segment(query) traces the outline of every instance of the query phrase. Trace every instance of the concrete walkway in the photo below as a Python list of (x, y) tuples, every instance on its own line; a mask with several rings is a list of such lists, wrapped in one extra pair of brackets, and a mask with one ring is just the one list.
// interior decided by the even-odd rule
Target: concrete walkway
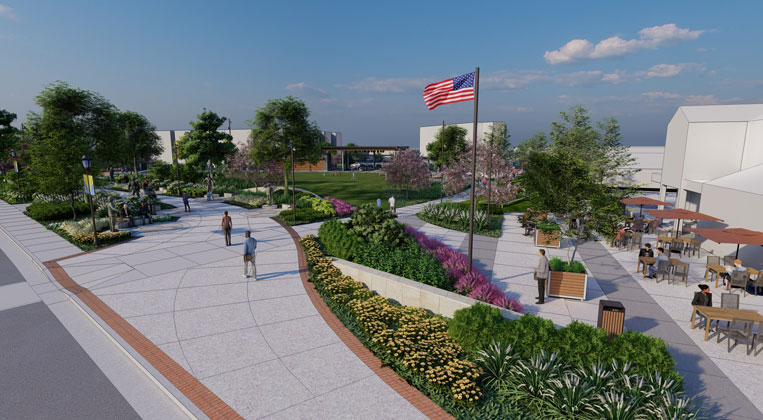
[[(192, 200), (192, 213), (183, 213), (180, 198), (163, 196), (162, 200), (180, 207), (167, 212), (181, 216), (178, 222), (150, 225), (135, 229), (140, 237), (129, 242), (61, 261), (60, 265), (73, 280), (88, 289), (243, 417), (250, 419), (366, 418), (370, 419), (425, 418), (422, 413), (395, 392), (349, 350), (326, 324), (309, 300), (300, 279), (295, 244), (287, 232), (271, 219), (257, 216), (256, 212), (214, 201)], [(244, 230), (250, 230), (257, 241), (257, 281), (243, 278), (242, 246)], [(226, 247), (219, 225), (224, 209), (233, 217), (233, 247)], [(23, 216), (16, 220), (29, 224)]]

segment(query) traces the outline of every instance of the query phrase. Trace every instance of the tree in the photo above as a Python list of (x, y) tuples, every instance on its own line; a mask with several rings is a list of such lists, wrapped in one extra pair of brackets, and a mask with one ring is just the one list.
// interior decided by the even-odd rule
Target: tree
[(505, 159), (509, 159), (510, 137), (506, 124), (502, 122), (495, 122), (490, 127), (488, 131), (484, 133), (483, 139), (485, 143), (501, 154)]
[[(460, 156), (464, 150), (468, 149), (468, 144), (466, 140), (467, 130), (455, 125), (450, 125), (445, 127), (444, 135), (441, 128), (435, 136), (435, 141), (426, 145), (428, 160), (441, 168), (447, 165), (448, 161), (455, 156)], [(442, 141), (444, 137), (444, 154)]]
[[(362, 162), (367, 160), (367, 152), (351, 151), (346, 153), (348, 154), (348, 158), (347, 162), (349, 166), (350, 165), (355, 162)], [(345, 147), (357, 147), (358, 145), (352, 142), (348, 142)]]
[(252, 157), (259, 166), (270, 161), (283, 163), (284, 172), (284, 188), (288, 189), (287, 173), (291, 168), (291, 154), (290, 147), (294, 147), (294, 161), (307, 161), (314, 164), (320, 160), (322, 147), (325, 143), (323, 135), (315, 122), (309, 120), (310, 112), (305, 104), (300, 100), (290, 96), (282, 99), (269, 100), (264, 107), (257, 110), (255, 118), (247, 123), (253, 128), (251, 133), (252, 143)]
[(29, 138), (31, 155), (29, 168), (39, 192), (46, 194), (64, 194), (69, 195), (74, 218), (76, 218), (74, 203), (77, 192), (82, 185), (82, 175), (84, 171), (81, 162), (82, 155), (89, 154), (93, 159), (92, 168), (98, 168), (111, 153), (107, 150), (120, 140), (115, 123), (116, 108), (98, 94), (88, 91), (71, 87), (61, 81), (46, 87), (36, 98), (36, 103), (41, 109), (40, 113), (30, 112), (27, 117), (28, 129), (24, 136)]
[(390, 162), (383, 167), (386, 174), (387, 183), (396, 188), (406, 191), (406, 198), (408, 198), (410, 189), (419, 190), (427, 188), (431, 185), (431, 181), (429, 167), (425, 159), (420, 155), (418, 151), (408, 149), (395, 153)]
[(177, 144), (177, 154), (180, 159), (184, 159), (188, 165), (198, 168), (202, 167), (210, 161), (213, 165), (218, 165), (224, 161), (226, 157), (236, 152), (236, 146), (233, 144), (231, 135), (224, 131), (218, 131), (218, 128), (224, 124), (227, 119), (217, 115), (214, 111), (209, 111), (205, 108), (202, 113), (197, 115), (197, 120), (190, 123), (192, 130), (183, 135), (179, 140)]
[[(514, 195), (516, 189), (511, 183), (511, 162), (501, 143), (490, 143), (480, 142), (477, 148), (477, 175), (478, 181), (476, 186), (475, 195), (481, 195), (487, 199), (487, 209), (489, 213), (491, 203), (502, 203), (510, 200)], [(463, 151), (461, 155), (451, 161), (444, 171), (444, 175), (447, 180), (445, 188), (448, 194), (454, 194), (466, 188), (471, 181), (472, 147), (467, 150)], [(479, 181), (484, 178), (485, 182)]]
[(161, 143), (161, 139), (156, 133), (156, 127), (144, 116), (136, 112), (128, 111), (121, 112), (120, 119), (120, 125), (124, 134), (124, 142), (123, 152), (124, 159), (128, 159), (134, 168), (135, 176), (138, 177), (138, 161), (149, 161), (156, 156), (162, 153), (164, 149)]
[(278, 182), (283, 175), (283, 168), (280, 162), (266, 162), (261, 166), (256, 165), (252, 158), (252, 144), (250, 142), (225, 160), (230, 175), (237, 174), (241, 174), (246, 179), (256, 185), (263, 185), (272, 184)]
[(534, 134), (527, 139), (519, 143), (512, 153), (514, 160), (519, 162), (523, 165), (528, 161), (529, 155), (533, 152), (541, 152), (547, 150), (550, 146), (547, 138), (544, 132), (541, 131)]
[(571, 239), (575, 243), (570, 262), (574, 261), (578, 245), (584, 241), (613, 235), (618, 222), (624, 220), (625, 216), (619, 205), (619, 200), (628, 196), (631, 190), (617, 188), (608, 182), (608, 178), (630, 171), (626, 166), (633, 160), (620, 143), (619, 127), (614, 119), (608, 118), (598, 125), (598, 131), (592, 125), (587, 111), (578, 105), (560, 114), (562, 121), (552, 122), (550, 135), (554, 142), (550, 149), (530, 152), (523, 175), (519, 177), (518, 182), (524, 190), (534, 209), (552, 214), (563, 221), (560, 225), (562, 235)]
[[(17, 118), (16, 114), (10, 112), (6, 110), (0, 109), (0, 153), (4, 153), (13, 148), (17, 140), (17, 134), (18, 130), (10, 124)], [(7, 156), (7, 155), (2, 158), (3, 161)]]

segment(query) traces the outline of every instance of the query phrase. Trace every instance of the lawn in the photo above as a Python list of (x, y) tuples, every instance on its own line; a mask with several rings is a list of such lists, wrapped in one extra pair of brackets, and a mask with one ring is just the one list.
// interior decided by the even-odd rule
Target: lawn
[(296, 187), (308, 190), (322, 197), (331, 196), (348, 202), (353, 205), (359, 206), (365, 204), (375, 204), (377, 197), (381, 196), (383, 209), (389, 207), (388, 200), (390, 192), (395, 194), (397, 207), (414, 204), (439, 198), (440, 190), (440, 185), (436, 183), (427, 191), (421, 192), (410, 192), (410, 198), (406, 200), (404, 192), (392, 191), (387, 185), (383, 175), (378, 173), (356, 173), (355, 180), (350, 173), (340, 173), (337, 177), (330, 173), (318, 172), (299, 172), (295, 174), (296, 180)]

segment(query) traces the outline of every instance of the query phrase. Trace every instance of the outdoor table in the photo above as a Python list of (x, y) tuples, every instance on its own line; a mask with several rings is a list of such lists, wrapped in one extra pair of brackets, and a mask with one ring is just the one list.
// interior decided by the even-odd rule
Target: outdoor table
[[(642, 256), (638, 258), (637, 267), (637, 272), (642, 271), (642, 274), (645, 278), (648, 265), (652, 265), (656, 261), (656, 257), (650, 257)], [(676, 258), (670, 258), (671, 267), (680, 264), (687, 264)], [(640, 267), (643, 263), (643, 268)]]
[(662, 247), (664, 248), (667, 244), (677, 242), (690, 243), (693, 238), (687, 237), (683, 237), (677, 238), (669, 236), (658, 236), (657, 239), (657, 245), (658, 247)]
[(706, 317), (707, 321), (705, 325), (705, 335), (704, 340), (707, 341), (709, 332), (710, 325), (712, 320), (719, 321), (725, 321), (730, 322), (734, 319), (747, 319), (759, 323), (763, 322), (763, 317), (757, 312), (753, 310), (726, 308), (714, 307), (698, 305), (694, 305), (693, 308), (690, 328), (695, 329), (695, 322), (696, 314), (698, 313)]
[[(704, 276), (706, 282), (709, 272), (716, 272), (716, 283), (715, 287), (718, 288), (719, 282), (720, 274), (727, 272), (726, 266), (722, 265), (709, 265), (706, 269), (705, 278)], [(755, 269), (751, 267), (745, 267), (748, 272), (750, 277), (759, 275), (759, 270)]]

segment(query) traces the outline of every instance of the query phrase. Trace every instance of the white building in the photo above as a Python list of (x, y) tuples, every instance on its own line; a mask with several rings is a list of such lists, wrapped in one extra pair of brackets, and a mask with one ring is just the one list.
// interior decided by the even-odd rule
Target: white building
[[(173, 163), (173, 149), (175, 142), (190, 130), (158, 130), (156, 132), (161, 139), (164, 150), (162, 154), (157, 159), (169, 163)], [(233, 143), (240, 148), (246, 145), (250, 139), (251, 129), (235, 129), (231, 130), (225, 129), (219, 129), (222, 131), (230, 134), (233, 138)], [(331, 132), (323, 131), (324, 140), (332, 146), (342, 146), (342, 132)]]
[[(426, 157), (427, 153), (426, 146), (436, 140), (436, 134), (442, 130), (442, 124), (438, 125), (420, 127), (420, 137), (419, 150), (422, 156)], [(505, 122), (493, 121), (495, 122), (478, 122), (477, 127), (477, 137), (478, 141), (482, 141), (485, 133), (489, 131), (492, 126), (498, 124), (503, 124), (505, 127)], [(455, 125), (467, 130), (467, 134), (466, 138), (468, 142), (471, 142), (473, 138), (473, 123), (468, 123), (446, 124), (447, 125)]]
[(628, 179), (618, 178), (611, 181), (619, 186), (635, 186), (642, 190), (659, 190), (664, 152), (664, 146), (631, 146), (628, 148), (631, 156), (634, 160), (633, 164), (628, 168), (636, 170)]
[[(763, 232), (763, 104), (742, 105), (681, 106), (668, 125), (660, 184), (660, 200), (664, 197), (667, 188), (677, 188), (676, 207), (698, 211), (724, 220), (724, 222), (700, 222), (699, 227), (739, 227)], [(763, 259), (763, 247), (749, 245), (740, 247), (740, 257), (746, 265), (759, 264)], [(719, 244), (706, 241), (702, 247), (712, 251), (717, 255), (734, 254), (737, 245)]]

